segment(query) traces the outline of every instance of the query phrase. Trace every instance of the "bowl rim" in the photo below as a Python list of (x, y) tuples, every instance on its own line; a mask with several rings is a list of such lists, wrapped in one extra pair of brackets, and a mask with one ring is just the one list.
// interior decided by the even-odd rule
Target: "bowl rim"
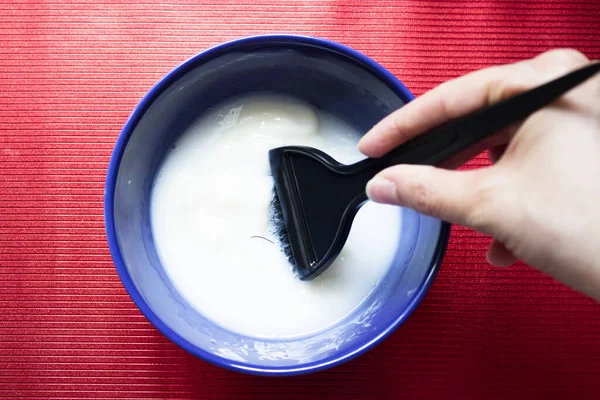
[(346, 56), (365, 65), (384, 82), (390, 85), (406, 103), (415, 98), (404, 84), (385, 68), (361, 52), (331, 40), (312, 36), (289, 34), (264, 34), (242, 37), (228, 41), (209, 48), (191, 57), (173, 69), (164, 76), (147, 92), (136, 106), (119, 134), (109, 161), (104, 192), (104, 219), (108, 244), (115, 268), (127, 292), (135, 304), (153, 326), (179, 347), (207, 362), (226, 369), (257, 375), (278, 376), (298, 375), (320, 371), (346, 362), (362, 354), (382, 341), (400, 326), (413, 312), (425, 296), (439, 271), (449, 238), (450, 224), (442, 221), (429, 272), (417, 290), (415, 297), (387, 328), (366, 342), (348, 352), (331, 356), (315, 362), (287, 367), (267, 367), (227, 359), (193, 345), (165, 324), (150, 308), (131, 279), (121, 254), (114, 222), (114, 194), (120, 165), (123, 154), (130, 137), (143, 115), (151, 105), (171, 84), (201, 63), (238, 47), (270, 44), (303, 44), (328, 49)]

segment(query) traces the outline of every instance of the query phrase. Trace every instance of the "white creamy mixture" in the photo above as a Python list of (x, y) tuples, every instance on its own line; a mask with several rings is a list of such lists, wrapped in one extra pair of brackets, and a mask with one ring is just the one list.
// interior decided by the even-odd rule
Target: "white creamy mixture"
[(301, 336), (324, 328), (347, 316), (364, 300), (386, 273), (395, 253), (400, 231), (400, 212), (398, 208), (368, 203), (358, 212), (345, 248), (334, 264), (320, 276), (309, 282), (299, 281), (282, 252), (268, 216), (273, 187), (268, 160), (268, 149), (293, 144), (317, 147), (341, 162), (350, 163), (364, 158), (355, 147), (359, 133), (338, 119), (316, 111), (309, 105), (287, 97), (264, 95), (247, 95), (214, 108), (200, 119), (180, 138), (164, 160), (155, 183), (151, 200), (151, 222), (158, 255), (171, 281), (185, 299), (203, 315), (225, 328), (243, 335), (276, 338)]

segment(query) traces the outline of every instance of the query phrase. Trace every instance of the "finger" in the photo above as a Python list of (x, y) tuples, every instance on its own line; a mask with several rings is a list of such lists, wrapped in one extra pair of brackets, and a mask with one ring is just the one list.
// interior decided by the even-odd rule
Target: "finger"
[(573, 50), (553, 50), (532, 59), (512, 64), (494, 67), (474, 72), (447, 82), (426, 93), (383, 119), (364, 136), (359, 143), (359, 149), (369, 157), (380, 157), (411, 138), (445, 122), (502, 100), (551, 80), (588, 62), (585, 56)]
[(513, 255), (511, 251), (506, 248), (502, 243), (495, 239), (490, 246), (487, 253), (486, 257), (489, 263), (495, 266), (500, 267), (507, 267), (512, 265), (517, 262), (517, 258)]
[(498, 217), (493, 212), (493, 208), (486, 204), (485, 191), (481, 189), (489, 186), (485, 181), (492, 182), (493, 167), (466, 171), (453, 171), (427, 166), (405, 165), (399, 165), (383, 171), (370, 181), (367, 186), (367, 194), (372, 201), (403, 206), (424, 214), (450, 222), (474, 228), (489, 234), (493, 234), (489, 229), (489, 223)]

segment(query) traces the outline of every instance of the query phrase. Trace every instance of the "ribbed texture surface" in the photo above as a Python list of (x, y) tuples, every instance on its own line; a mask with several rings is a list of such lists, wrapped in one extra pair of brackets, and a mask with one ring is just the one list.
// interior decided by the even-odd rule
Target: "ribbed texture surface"
[[(124, 398), (280, 399), (337, 398), (600, 398), (600, 306), (524, 266), (508, 269), (494, 269), (485, 264), (486, 237), (455, 227), (443, 268), (425, 301), (406, 324), (376, 349), (344, 366), (316, 375), (283, 379), (258, 378), (224, 371), (189, 356), (158, 333), (137, 310), (122, 287), (113, 266), (105, 240), (103, 221), (103, 184), (108, 160), (119, 130), (142, 95), (163, 75), (188, 57), (223, 40), (249, 34), (286, 31), (323, 36), (357, 48), (382, 63), (419, 94), (441, 82), (478, 68), (532, 56), (551, 47), (576, 47), (592, 58), (600, 58), (600, 4), (598, 0), (580, 1), (401, 1), (397, 0), (313, 1), (256, 0), (248, 2), (226, 0), (55, 1), (4, 0), (0, 4), (0, 398), (74, 398), (91, 397)], [(472, 164), (486, 164), (482, 158)]]

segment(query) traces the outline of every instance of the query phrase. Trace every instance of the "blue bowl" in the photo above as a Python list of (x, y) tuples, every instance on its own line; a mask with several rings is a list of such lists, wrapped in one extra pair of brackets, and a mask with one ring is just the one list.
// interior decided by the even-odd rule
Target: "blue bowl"
[(402, 210), (401, 241), (392, 267), (370, 296), (347, 318), (326, 330), (301, 338), (281, 340), (271, 340), (240, 336), (216, 325), (191, 307), (170, 282), (157, 257), (150, 224), (149, 198), (157, 170), (165, 154), (179, 135), (204, 111), (227, 98), (249, 92), (266, 91), (284, 93), (304, 100), (327, 112), (332, 113), (365, 132), (381, 119), (413, 98), (405, 86), (383, 67), (359, 52), (328, 40), (292, 35), (266, 35), (239, 39), (209, 49), (178, 66), (153, 87), (137, 106), (118, 137), (108, 168), (105, 193), (105, 222), (109, 246), (118, 273), (131, 298), (153, 325), (172, 341), (189, 352), (216, 365), (234, 370), (263, 375), (290, 375), (318, 371), (344, 362), (366, 351), (395, 330), (414, 311), (435, 278), (445, 251), (449, 233), (449, 224), (406, 210)]

